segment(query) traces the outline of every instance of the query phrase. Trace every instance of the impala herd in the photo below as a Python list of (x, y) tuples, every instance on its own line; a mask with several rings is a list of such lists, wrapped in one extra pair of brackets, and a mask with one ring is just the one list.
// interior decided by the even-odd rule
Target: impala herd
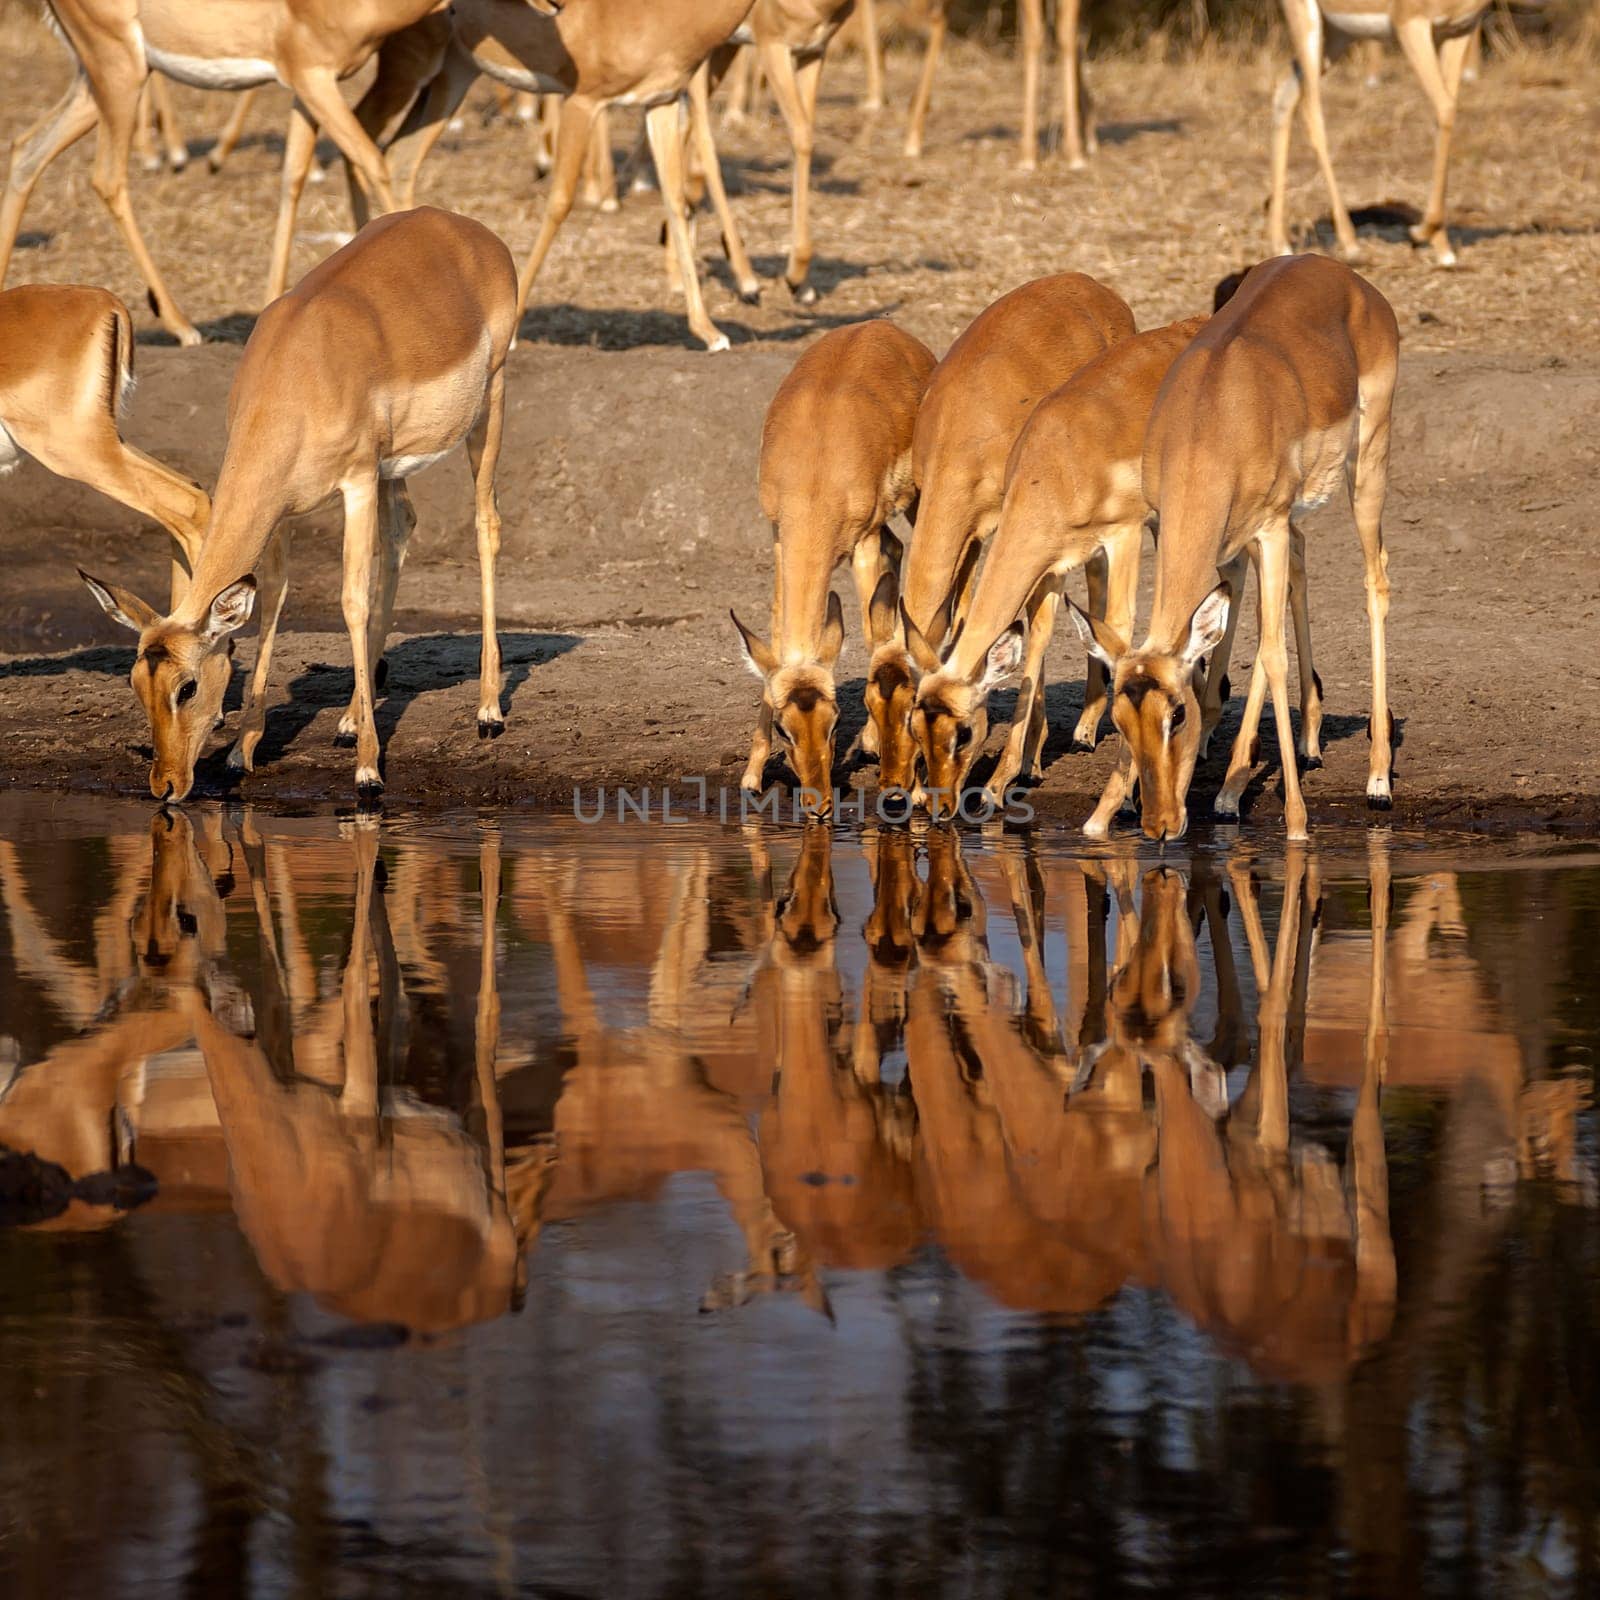
[[(0, 280), (40, 174), (70, 143), (97, 130), (93, 185), (117, 221), (163, 324), (185, 345), (199, 340), (143, 241), (126, 182), (147, 89), (168, 146), (177, 146), (161, 76), (208, 89), (284, 84), (294, 92), (265, 309), (241, 359), (228, 405), (228, 447), (214, 497), (122, 442), (116, 426), (134, 358), (128, 311), (101, 289), (28, 287), (0, 294), (0, 471), (25, 453), (120, 500), (166, 527), (176, 549), (167, 611), (85, 574), (106, 614), (140, 636), (131, 682), (152, 727), (151, 793), (180, 802), (221, 712), (236, 632), (260, 605), (261, 641), (230, 764), (248, 771), (264, 726), (268, 671), (290, 571), (283, 519), (337, 497), (345, 513), (343, 607), (356, 687), (339, 733), (355, 744), (357, 792), (370, 799), (383, 788), (374, 706), (413, 514), (406, 479), (465, 442), (473, 471), (484, 624), (477, 728), (487, 738), (505, 725), (495, 620), (496, 472), (508, 360), (521, 314), (587, 169), (606, 193), (605, 108), (641, 105), (691, 330), (711, 350), (728, 344), (705, 310), (688, 222), (695, 183), (705, 182), (740, 293), (760, 292), (721, 181), (709, 97), (746, 45), (776, 98), (794, 149), (792, 238), (784, 278), (796, 298), (811, 299), (810, 173), (822, 62), (855, 0), (263, 0), (246, 7), (145, 0), (46, 0), (46, 16), (71, 50), (77, 71), (62, 101), (16, 142), (0, 210)], [(1344, 40), (1394, 35), (1432, 102), (1440, 129), (1430, 197), (1414, 238), (1450, 263), (1444, 189), (1457, 92), (1484, 0), (1283, 0), (1296, 60), (1274, 103), (1268, 262), (1252, 267), (1216, 312), (1143, 332), (1116, 291), (1079, 272), (1042, 277), (997, 299), (940, 359), (886, 320), (838, 330), (813, 342), (774, 397), (761, 441), (760, 497), (775, 534), (771, 641), (737, 624), (763, 696), (743, 787), (760, 789), (776, 737), (814, 815), (828, 815), (840, 715), (835, 670), (846, 630), (831, 574), (849, 560), (868, 656), (862, 752), (878, 759), (881, 793), (938, 819), (952, 814), (979, 763), (994, 689), (1020, 680), (1011, 728), (986, 787), (993, 802), (1039, 771), (1046, 730), (1043, 659), (1070, 575), (1085, 569), (1089, 608), (1066, 602), (1090, 659), (1073, 748), (1094, 748), (1107, 711), (1122, 744), (1118, 764), (1084, 831), (1102, 837), (1135, 792), (1151, 839), (1183, 836), (1192, 774), (1221, 718), (1233, 635), (1250, 566), (1260, 587), (1260, 644), (1216, 813), (1237, 816), (1269, 693), (1282, 752), (1292, 748), (1285, 628), (1293, 621), (1299, 677), (1298, 757), (1282, 761), (1288, 837), (1308, 832), (1297, 765), (1321, 765), (1322, 687), (1313, 665), (1301, 518), (1346, 483), (1363, 553), (1372, 663), (1368, 804), (1390, 806), (1393, 724), (1386, 686), (1387, 566), (1381, 527), (1399, 332), (1385, 298), (1343, 263), (1289, 253), (1284, 202), (1290, 116), (1298, 105), (1327, 181), (1340, 250), (1357, 251), (1328, 155), (1318, 78)], [(560, 108), (544, 219), (519, 275), (505, 245), (474, 221), (414, 204), (420, 166), (479, 75)], [(322, 131), (346, 159), (358, 234), (286, 294), (295, 212)], [(1095, 146), (1081, 86), (1077, 0), (1057, 9), (1066, 159), (1076, 167)], [(1037, 160), (1044, 3), (1021, 0), (1024, 167)], [(919, 154), (946, 20), (936, 3), (905, 151)], [(1155, 535), (1154, 610), (1141, 640), (1132, 627), (1144, 530)], [(372, 84), (352, 109), (338, 85), (374, 60)], [(874, 7), (863, 4), (871, 86), (878, 84)]]

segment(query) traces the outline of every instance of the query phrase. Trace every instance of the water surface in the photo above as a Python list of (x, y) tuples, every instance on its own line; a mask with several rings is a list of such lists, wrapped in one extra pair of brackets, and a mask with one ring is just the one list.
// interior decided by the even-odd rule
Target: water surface
[(1596, 1586), (1600, 1407), (1594, 1060), (1600, 1025), (1600, 853), (1572, 842), (1332, 833), (1289, 853), (1271, 828), (1216, 835), (1163, 858), (1126, 841), (1085, 855), (1072, 834), (582, 825), (569, 818), (438, 823), (272, 818), (243, 809), (168, 812), (6, 795), (0, 809), (0, 1578), (6, 1594), (599, 1595), (1584, 1594)]

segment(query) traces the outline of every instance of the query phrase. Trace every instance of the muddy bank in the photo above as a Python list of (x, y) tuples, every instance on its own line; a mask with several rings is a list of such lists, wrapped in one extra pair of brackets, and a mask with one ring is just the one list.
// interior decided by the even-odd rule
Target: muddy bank
[[(493, 744), (476, 739), (477, 577), (465, 464), (452, 459), (415, 481), (419, 515), (380, 714), (391, 802), (415, 807), (570, 802), (574, 787), (656, 783), (685, 774), (736, 783), (758, 694), (738, 657), (726, 608), (763, 620), (770, 587), (770, 539), (755, 502), (755, 460), (761, 413), (793, 352), (758, 348), (718, 359), (677, 351), (598, 352), (544, 347), (517, 351), (500, 493), (506, 521), (500, 588), (509, 731)], [(1600, 402), (1600, 362), (1434, 354), (1405, 360), (1387, 522), (1395, 593), (1390, 625), (1392, 699), (1404, 741), (1397, 760), (1397, 820), (1600, 822), (1600, 751), (1592, 739), (1593, 666), (1570, 647), (1592, 635), (1600, 596), (1585, 499), (1600, 457), (1588, 424)], [(6, 566), (0, 665), (0, 780), (12, 785), (142, 793), (145, 730), (125, 681), (132, 653), (77, 585), (76, 564), (160, 594), (164, 551), (155, 531), (132, 532), (122, 509), (27, 463), (0, 485), (0, 558)], [(336, 520), (325, 514), (296, 534), (296, 575), (275, 670), (277, 688), (258, 767), (240, 792), (275, 805), (351, 799), (352, 756), (331, 743), (351, 686), (348, 646), (339, 623)], [(1306, 782), (1312, 818), (1364, 814), (1367, 647), (1358, 550), (1345, 507), (1329, 506), (1309, 524), (1314, 637), (1328, 698), (1326, 767)], [(223, 345), (194, 352), (147, 350), (130, 435), (208, 482), (220, 456), (220, 413), (237, 350)], [(1082, 656), (1059, 636), (1049, 656), (1051, 737), (1035, 805), (1043, 815), (1079, 820), (1110, 769), (1110, 743), (1090, 757), (1064, 751), (1081, 696)], [(861, 647), (852, 634), (841, 668), (847, 733), (859, 725)], [(1277, 816), (1276, 774), (1268, 770), (1251, 791), (1252, 815)], [(1245, 619), (1232, 678), (1242, 689), (1253, 653), (1253, 617)], [(219, 755), (201, 770), (208, 793), (226, 788)], [(1202, 795), (1220, 781), (1221, 755), (1196, 780)], [(240, 679), (255, 651), (247, 638), (239, 650)]]

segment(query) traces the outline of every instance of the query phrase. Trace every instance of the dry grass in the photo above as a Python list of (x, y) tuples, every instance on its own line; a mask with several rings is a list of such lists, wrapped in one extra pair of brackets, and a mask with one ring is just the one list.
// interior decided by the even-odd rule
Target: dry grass
[[(994, 295), (1031, 276), (1072, 266), (1093, 272), (1122, 290), (1145, 325), (1208, 305), (1213, 282), (1261, 253), (1269, 95), (1284, 66), (1282, 51), (1213, 40), (1176, 62), (1164, 37), (1150, 34), (1137, 48), (1097, 54), (1089, 69), (1104, 145), (1088, 173), (1070, 174), (1053, 158), (1031, 178), (1014, 168), (1019, 78), (1011, 53), (957, 40), (948, 52), (922, 163), (907, 165), (897, 151), (917, 61), (909, 48), (890, 52), (890, 111), (871, 121), (858, 112), (859, 64), (849, 56), (831, 66), (825, 84), (815, 212), (821, 304), (801, 313), (776, 283), (754, 310), (732, 297), (709, 224), (700, 228), (712, 313), (737, 339), (792, 340), (813, 328), (887, 311), (939, 348)], [(1600, 347), (1600, 66), (1581, 42), (1554, 49), (1522, 45), (1466, 91), (1451, 188), (1463, 267), (1443, 273), (1408, 245), (1397, 221), (1366, 229), (1370, 276), (1395, 302), (1410, 347), (1563, 354)], [(135, 197), (148, 237), (190, 314), (235, 337), (244, 323), (218, 320), (254, 307), (266, 266), (284, 102), (279, 94), (260, 109), (249, 140), (220, 179), (197, 163), (181, 176), (135, 174)], [(529, 330), (534, 340), (617, 346), (685, 342), (682, 319), (664, 284), (655, 198), (635, 195), (615, 217), (576, 212), (541, 281)], [(1327, 101), (1336, 161), (1352, 208), (1421, 202), (1432, 158), (1432, 118), (1408, 70), (1390, 53), (1375, 88), (1347, 69), (1330, 76)], [(11, 278), (105, 282), (142, 312), (142, 287), (89, 181), (89, 140), (47, 173), (24, 222), (32, 245), (17, 255)], [(522, 253), (531, 241), (541, 201), (520, 129), (493, 121), (480, 89), (461, 134), (447, 136), (424, 174), (424, 197), (480, 216)], [(787, 230), (787, 145), (773, 116), (722, 139), (737, 208), (758, 267), (776, 273)], [(13, 16), (0, 35), (0, 139), (18, 130), (56, 98), (67, 76), (66, 56), (33, 22)], [(308, 192), (294, 266), (302, 272), (348, 223), (342, 181)], [(1325, 197), (1305, 143), (1296, 140), (1290, 215), (1310, 240), (1327, 239)], [(178, 103), (196, 142), (225, 115), (225, 98), (180, 90)], [(624, 114), (613, 129), (620, 154), (631, 144), (637, 123)]]

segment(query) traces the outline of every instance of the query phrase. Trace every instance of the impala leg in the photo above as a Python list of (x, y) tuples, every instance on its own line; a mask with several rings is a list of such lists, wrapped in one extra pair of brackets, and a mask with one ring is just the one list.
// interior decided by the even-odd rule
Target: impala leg
[(475, 487), (475, 512), (482, 595), (482, 642), (480, 662), (480, 702), (478, 712), (479, 738), (496, 737), (504, 730), (504, 716), (501, 706), (503, 679), (496, 616), (496, 566), (501, 540), (501, 522), (495, 493), (495, 475), (503, 437), (506, 379), (503, 365), (491, 379), (485, 412), (467, 440)]
[[(878, 529), (868, 534), (857, 542), (852, 553), (852, 575), (859, 602), (862, 626), (862, 637), (867, 655), (871, 654), (873, 637), (870, 613), (872, 596), (885, 566), (882, 554), (886, 530)], [(864, 754), (875, 756), (880, 753), (878, 730), (870, 716), (862, 728), (859, 745)]]
[(929, 30), (922, 70), (912, 105), (904, 147), (905, 157), (918, 159), (922, 154), (926, 121), (931, 101), (933, 86), (947, 29), (947, 21), (944, 0), (937, 0), (929, 21)]
[(1292, 72), (1280, 82), (1273, 100), (1272, 185), (1268, 211), (1268, 248), (1274, 254), (1291, 254), (1285, 218), (1288, 161), (1293, 114), (1298, 106), (1330, 196), (1330, 211), (1341, 250), (1350, 259), (1358, 252), (1354, 230), (1340, 195), (1328, 148), (1320, 85), (1326, 61), (1325, 36), (1321, 10), (1315, 3), (1284, 6), (1295, 56)]
[(160, 321), (184, 346), (199, 345), (201, 336), (173, 299), (142, 238), (128, 193), (127, 172), (139, 93), (146, 71), (142, 62), (125, 45), (98, 60), (99, 74), (91, 87), (101, 120), (91, 181), (119, 227), (144, 280)]
[[(450, 37), (448, 22), (440, 15), (428, 22), (415, 24), (387, 38), (378, 52), (376, 76), (354, 109), (353, 118), (376, 149), (387, 145), (396, 135), (409, 106), (440, 69)], [(354, 227), (358, 232), (370, 218), (369, 198), (358, 178), (357, 169), (347, 157), (346, 167)]]
[(712, 129), (709, 105), (709, 63), (703, 63), (689, 83), (691, 122), (712, 203), (717, 216), (725, 251), (742, 300), (749, 304), (759, 303), (760, 286), (730, 207)]
[(1087, 838), (1104, 838), (1108, 835), (1111, 821), (1121, 809), (1131, 792), (1133, 781), (1133, 754), (1125, 741), (1121, 741), (1116, 765), (1091, 816), (1084, 824), (1082, 830)]
[(1393, 726), (1387, 698), (1386, 625), (1390, 595), (1387, 555), (1380, 522), (1386, 496), (1392, 378), (1387, 392), (1362, 397), (1361, 435), (1351, 487), (1352, 507), (1365, 561), (1365, 582), (1372, 655), (1372, 696), (1369, 732), (1371, 743), (1367, 796), (1369, 808), (1388, 810), (1392, 803), (1392, 760)]
[(1291, 522), (1290, 529), (1289, 601), (1295, 633), (1297, 663), (1300, 686), (1301, 726), (1299, 750), (1307, 768), (1320, 768), (1322, 764), (1320, 733), (1323, 717), (1323, 698), (1321, 680), (1314, 667), (1309, 610), (1309, 597), (1305, 561), (1305, 545), (1303, 532)]
[[(1131, 639), (1137, 598), (1142, 524), (1137, 523), (1112, 531), (1085, 570), (1091, 579), (1089, 595), (1091, 614), (1103, 620), (1124, 640)], [(1098, 742), (1099, 730), (1107, 709), (1109, 696), (1106, 670), (1099, 661), (1090, 656), (1087, 666), (1084, 709), (1070, 743), (1073, 750), (1093, 750)], [(1096, 598), (1094, 573), (1098, 567), (1099, 594)]]
[(147, 87), (158, 133), (164, 145), (167, 163), (174, 172), (182, 171), (188, 163), (188, 150), (179, 133), (177, 120), (167, 80), (159, 74), (152, 74), (147, 81)]
[(1300, 787), (1289, 708), (1285, 627), (1287, 610), (1289, 567), (1289, 539), (1287, 525), (1265, 531), (1259, 540), (1258, 580), (1261, 594), (1261, 638), (1257, 661), (1263, 662), (1272, 700), (1280, 751), (1285, 800), (1285, 826), (1291, 842), (1307, 838), (1307, 818)]
[(771, 41), (761, 46), (761, 59), (790, 136), (793, 153), (791, 245), (784, 277), (794, 298), (804, 305), (815, 302), (816, 290), (807, 282), (813, 251), (809, 219), (810, 178), (813, 157), (815, 105), (823, 58), (819, 53), (797, 66), (793, 55), (782, 41)]
[(478, 76), (478, 66), (469, 53), (453, 41), (446, 48), (441, 68), (418, 98), (390, 146), (389, 157), (398, 204), (405, 209), (413, 208), (420, 167), (447, 129), (454, 115)]
[(159, 171), (163, 163), (162, 155), (157, 150), (152, 126), (153, 122), (152, 93), (156, 79), (153, 74), (141, 94), (132, 147), (132, 152), (146, 172)]
[[(1259, 643), (1241, 723), (1231, 750), (1227, 775), (1214, 803), (1215, 814), (1221, 817), (1237, 818), (1242, 796), (1258, 753), (1260, 719), (1268, 688), (1264, 651)], [(1261, 575), (1259, 541), (1252, 549), (1258, 577), (1258, 630), (1265, 639), (1267, 595)]]
[(1430, 245), (1440, 266), (1453, 266), (1457, 261), (1445, 223), (1445, 204), (1449, 161), (1457, 103), (1470, 45), (1478, 30), (1442, 41), (1435, 55), (1431, 25), (1425, 15), (1397, 24), (1396, 37), (1434, 110), (1438, 129), (1429, 199), (1422, 222), (1410, 230), (1414, 243)]
[(865, 112), (875, 112), (882, 109), (884, 102), (883, 56), (876, 9), (876, 0), (858, 0), (857, 9), (866, 79), (866, 91), (859, 108)]
[(297, 208), (315, 153), (316, 129), (302, 105), (297, 100), (291, 107), (281, 177), (281, 189), (268, 277), (263, 304), (269, 304), (285, 292), (288, 281)]
[(381, 213), (394, 212), (396, 205), (385, 158), (339, 91), (337, 78), (330, 71), (318, 70), (297, 75), (290, 83), (298, 101), (340, 150), (352, 172), (352, 179), (364, 188), (368, 204)]
[(0, 285), (4, 281), (26, 206), (41, 173), (56, 157), (94, 128), (98, 115), (86, 75), (80, 68), (59, 102), (24, 133), (13, 146), (5, 192), (0, 201)]
[(253, 771), (254, 752), (264, 732), (267, 694), (276, 635), (288, 588), (288, 535), (281, 532), (267, 543), (257, 574), (260, 584), (260, 623), (257, 654), (246, 696), (236, 741), (227, 758), (227, 766), (234, 771)]
[(1063, 88), (1062, 146), (1069, 170), (1079, 170), (1087, 166), (1086, 153), (1093, 153), (1097, 147), (1092, 118), (1092, 109), (1083, 83), (1082, 58), (1079, 40), (1080, 0), (1060, 0), (1057, 27), (1057, 37)]
[(595, 118), (587, 147), (584, 180), (584, 202), (608, 214), (619, 210), (614, 158), (611, 143), (607, 111), (603, 107)]
[(771, 706), (764, 693), (758, 711), (757, 727), (752, 738), (750, 753), (740, 783), (741, 790), (753, 794), (760, 793), (764, 770), (771, 753), (773, 715)]
[(1301, 66), (1296, 62), (1277, 86), (1272, 102), (1271, 175), (1267, 220), (1268, 250), (1271, 255), (1287, 255), (1292, 253), (1287, 231), (1286, 210), (1287, 177), (1294, 117), (1302, 96)]
[(1042, 676), (1043, 663), (1062, 597), (1060, 580), (1048, 574), (1035, 588), (1027, 603), (1027, 642), (1013, 719), (1002, 754), (985, 792), (997, 809), (1005, 807), (1005, 797), (1012, 784), (1032, 772), (1047, 733)]
[(1019, 164), (1023, 171), (1033, 171), (1037, 168), (1039, 119), (1039, 87), (1044, 38), (1043, 0), (1019, 0), (1018, 11), (1024, 82), (1023, 109)]
[[(563, 104), (557, 140), (556, 161), (539, 233), (519, 280), (518, 317), (520, 322), (534, 283), (557, 233), (571, 211), (597, 106), (585, 98), (571, 96)], [(661, 109), (670, 110), (675, 121), (676, 105), (670, 104), (665, 108), (652, 108), (651, 116)]]
[[(690, 330), (713, 352), (726, 350), (730, 344), (706, 313), (686, 219), (682, 144), (679, 134), (677, 105), (675, 101), (649, 108), (646, 114), (647, 132), (661, 188), (669, 231), (682, 275)], [(566, 166), (564, 157), (568, 123), (564, 114), (562, 133), (563, 154), (558, 159), (556, 182), (560, 182)], [(557, 197), (552, 192), (551, 207)]]
[[(1074, 751), (1092, 751), (1108, 699), (1106, 668), (1096, 657), (1087, 657), (1083, 710), (1069, 747)], [(1089, 615), (1102, 620), (1106, 618), (1109, 578), (1109, 552), (1102, 547), (1091, 555), (1084, 568)]]
[(215, 142), (207, 158), (208, 165), (212, 173), (219, 173), (239, 143), (258, 92), (254, 87), (242, 91), (237, 95), (228, 119), (219, 131)]
[[(378, 514), (378, 538), (373, 589), (374, 603), (370, 613), (366, 647), (375, 698), (383, 693), (387, 677), (384, 655), (387, 639), (392, 631), (397, 590), (411, 534), (416, 524), (416, 517), (404, 479), (379, 481)], [(336, 743), (354, 739), (359, 727), (359, 709), (354, 695), (339, 726)]]
[(357, 793), (362, 799), (374, 798), (384, 789), (379, 767), (380, 753), (375, 721), (373, 685), (368, 649), (368, 630), (371, 617), (374, 568), (380, 534), (378, 486), (376, 479), (363, 479), (345, 483), (341, 489), (345, 516), (342, 607), (350, 642), (355, 683), (357, 759), (356, 778)]
[(1321, 11), (1312, 6), (1315, 19), (1315, 53), (1301, 52), (1302, 91), (1300, 108), (1305, 126), (1329, 194), (1331, 216), (1341, 252), (1347, 260), (1357, 261), (1361, 254), (1352, 223), (1340, 193), (1328, 143), (1321, 93), (1321, 77), (1323, 69), (1323, 53)]
[(1200, 698), (1202, 717), (1202, 734), (1197, 753), (1197, 763), (1206, 759), (1213, 734), (1221, 719), (1223, 707), (1230, 688), (1228, 670), (1242, 607), (1250, 559), (1247, 554), (1242, 554), (1220, 572), (1229, 581), (1235, 599), (1230, 609), (1223, 637), (1212, 654)]

